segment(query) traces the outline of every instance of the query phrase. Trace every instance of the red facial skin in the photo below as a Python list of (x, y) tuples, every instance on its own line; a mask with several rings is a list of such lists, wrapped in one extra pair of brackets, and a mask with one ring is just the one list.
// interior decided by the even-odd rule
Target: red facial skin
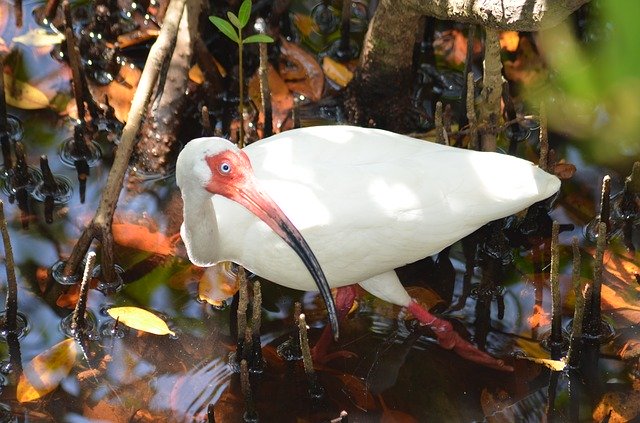
[(328, 282), (314, 254), (298, 230), (274, 201), (258, 187), (249, 158), (243, 151), (234, 151), (228, 150), (214, 155), (204, 157), (211, 171), (211, 178), (205, 189), (211, 193), (221, 195), (238, 203), (264, 222), (297, 253), (311, 274), (326, 304), (334, 336), (337, 340), (338, 334), (338, 322), (335, 306)]

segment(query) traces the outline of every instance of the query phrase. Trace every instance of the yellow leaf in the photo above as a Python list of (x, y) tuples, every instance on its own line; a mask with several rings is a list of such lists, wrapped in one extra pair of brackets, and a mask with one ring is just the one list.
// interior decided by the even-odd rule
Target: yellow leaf
[(15, 43), (19, 43), (35, 47), (43, 47), (56, 45), (61, 43), (65, 38), (63, 34), (49, 32), (43, 28), (36, 28), (19, 36), (14, 37), (12, 41)]
[(157, 335), (175, 335), (175, 332), (171, 331), (163, 320), (154, 314), (146, 310), (136, 307), (116, 307), (108, 310), (109, 315), (115, 319), (117, 319), (122, 323), (132, 328)]
[(24, 368), (17, 385), (16, 396), (19, 402), (26, 402), (35, 400), (40, 398), (57, 388), (60, 383), (69, 373), (75, 363), (77, 355), (77, 346), (74, 339), (66, 339), (51, 348), (34, 357)]
[(212, 305), (217, 307), (221, 306), (223, 301), (234, 295), (238, 290), (236, 275), (231, 272), (231, 262), (223, 262), (214, 266), (208, 267), (200, 279), (198, 286), (199, 299), (207, 302)]
[(538, 364), (541, 364), (554, 371), (563, 371), (566, 366), (566, 362), (564, 359), (560, 360), (556, 360), (541, 358), (536, 358), (524, 356), (525, 357), (517, 357), (519, 358), (528, 360)]
[(202, 71), (198, 65), (197, 64), (190, 68), (190, 69), (188, 74), (190, 79), (194, 82), (198, 84), (202, 84), (204, 81), (204, 75)]
[(49, 106), (49, 100), (43, 92), (33, 86), (21, 81), (15, 80), (14, 82), (13, 76), (4, 72), (5, 86), (5, 96), (7, 104), (17, 108), (28, 110), (42, 109)]
[(342, 87), (346, 87), (353, 77), (353, 73), (347, 67), (340, 63), (334, 60), (328, 56), (324, 56), (322, 66), (324, 72), (327, 77), (335, 82)]

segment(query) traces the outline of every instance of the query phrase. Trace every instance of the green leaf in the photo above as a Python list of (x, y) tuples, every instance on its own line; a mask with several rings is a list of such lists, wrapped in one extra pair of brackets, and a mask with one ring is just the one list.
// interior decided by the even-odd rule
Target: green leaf
[(229, 11), (227, 13), (227, 16), (230, 22), (239, 29), (242, 29), (243, 25), (242, 26), (238, 18), (233, 12)]
[(240, 7), (238, 14), (238, 18), (242, 29), (243, 28), (244, 28), (248, 22), (250, 16), (252, 5), (252, 4), (251, 0), (244, 0)]
[(256, 34), (250, 36), (243, 40), (243, 44), (254, 43), (269, 43), (274, 42), (273, 38), (268, 35), (264, 34)]
[(236, 32), (230, 23), (221, 18), (214, 16), (210, 16), (209, 18), (212, 23), (225, 35), (234, 42), (239, 43), (239, 38)]

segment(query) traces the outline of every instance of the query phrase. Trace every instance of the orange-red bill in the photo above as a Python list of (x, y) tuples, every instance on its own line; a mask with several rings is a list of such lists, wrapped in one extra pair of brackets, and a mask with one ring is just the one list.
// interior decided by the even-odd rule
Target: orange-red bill
[(245, 168), (243, 174), (228, 179), (224, 178), (214, 178), (207, 188), (212, 193), (222, 195), (240, 204), (264, 222), (284, 241), (296, 252), (313, 278), (326, 305), (334, 338), (338, 339), (339, 333), (338, 320), (335, 305), (328, 282), (315, 255), (302, 235), (271, 197), (259, 189), (255, 180)]

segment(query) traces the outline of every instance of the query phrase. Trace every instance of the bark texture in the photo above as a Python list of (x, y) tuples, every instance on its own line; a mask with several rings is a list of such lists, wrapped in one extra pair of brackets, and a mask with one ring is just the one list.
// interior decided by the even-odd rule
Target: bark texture
[(398, 131), (406, 130), (407, 117), (411, 109), (409, 94), (411, 87), (411, 69), (413, 48), (420, 18), (425, 15), (441, 19), (481, 25), (489, 31), (509, 30), (526, 31), (535, 31), (556, 25), (589, 0), (403, 0), (381, 0), (377, 10), (369, 26), (360, 60), (360, 67), (348, 89), (347, 110), (350, 121), (360, 125), (377, 126)]

